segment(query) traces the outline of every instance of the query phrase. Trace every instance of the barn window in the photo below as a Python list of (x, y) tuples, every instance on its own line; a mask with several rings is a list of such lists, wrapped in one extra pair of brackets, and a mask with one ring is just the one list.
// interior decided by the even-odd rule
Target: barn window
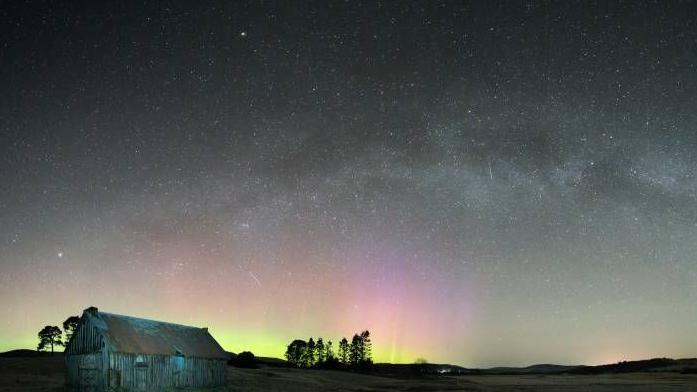
[(148, 365), (145, 356), (141, 355), (139, 355), (136, 357), (136, 361), (135, 366), (138, 367), (147, 367)]

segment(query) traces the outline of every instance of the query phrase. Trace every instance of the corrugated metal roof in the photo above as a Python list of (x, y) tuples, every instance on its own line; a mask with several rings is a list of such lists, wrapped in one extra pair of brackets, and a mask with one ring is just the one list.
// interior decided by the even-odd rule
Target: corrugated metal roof
[(108, 313), (88, 309), (84, 312), (83, 317), (89, 317), (95, 326), (99, 329), (114, 351), (126, 353), (154, 355), (182, 355), (191, 357), (227, 359), (228, 355), (210, 334), (207, 329)]

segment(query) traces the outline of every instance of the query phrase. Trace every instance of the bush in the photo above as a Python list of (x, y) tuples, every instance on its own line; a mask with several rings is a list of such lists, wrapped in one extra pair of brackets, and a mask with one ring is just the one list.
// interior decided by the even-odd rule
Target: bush
[(240, 368), (257, 368), (257, 362), (255, 357), (253, 353), (249, 351), (245, 351), (240, 353), (236, 356), (228, 361), (229, 365)]
[(345, 370), (346, 366), (340, 363), (337, 359), (333, 357), (329, 357), (329, 358), (322, 362), (315, 365), (315, 367), (320, 369), (339, 370)]

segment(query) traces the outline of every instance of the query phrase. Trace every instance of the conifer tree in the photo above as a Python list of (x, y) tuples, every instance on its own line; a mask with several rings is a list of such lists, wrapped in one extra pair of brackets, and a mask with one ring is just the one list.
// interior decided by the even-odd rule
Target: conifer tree
[(326, 358), (325, 346), (323, 340), (323, 338), (319, 337), (317, 341), (315, 346), (316, 356), (315, 355), (316, 363), (319, 364), (324, 363)]
[(370, 334), (367, 329), (360, 334), (362, 346), (361, 359), (362, 362), (372, 362), (372, 344), (370, 338)]
[(334, 354), (331, 340), (329, 340), (326, 345), (325, 348), (325, 360), (329, 361), (330, 360), (334, 359)]
[(350, 347), (348, 341), (344, 336), (339, 343), (338, 354), (338, 358), (341, 363), (345, 365), (349, 363), (350, 351)]
[(361, 338), (358, 334), (354, 334), (351, 341), (349, 349), (349, 363), (352, 365), (358, 365), (361, 361), (362, 346), (361, 342)]
[(303, 362), (305, 367), (310, 367), (314, 366), (315, 362), (315, 350), (316, 344), (313, 338), (311, 337), (310, 337), (307, 343), (307, 348), (305, 351), (305, 358)]

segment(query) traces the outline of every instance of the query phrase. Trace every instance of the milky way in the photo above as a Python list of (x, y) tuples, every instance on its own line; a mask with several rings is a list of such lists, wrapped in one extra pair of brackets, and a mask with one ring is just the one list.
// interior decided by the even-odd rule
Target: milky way
[(472, 366), (538, 363), (595, 363), (656, 356), (695, 356), (697, 320), (697, 111), (697, 26), (686, 5), (629, 3), (624, 5), (531, 2), (494, 6), (433, 3), (288, 2), (216, 3), (188, 7), (177, 2), (140, 5), (66, 5), (5, 3), (0, 48), (0, 310), (0, 350), (36, 346), (36, 332), (92, 305), (108, 311), (208, 327), (226, 349), (280, 357), (291, 339), (319, 336), (335, 340), (369, 328), (377, 361), (411, 362), (418, 358)]

